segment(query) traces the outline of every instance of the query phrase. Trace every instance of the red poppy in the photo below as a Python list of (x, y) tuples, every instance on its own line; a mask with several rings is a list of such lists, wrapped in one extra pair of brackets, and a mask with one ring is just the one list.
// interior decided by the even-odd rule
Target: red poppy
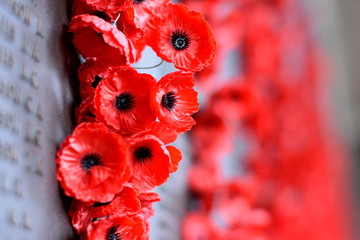
[(141, 134), (145, 133), (153, 135), (160, 139), (164, 144), (169, 144), (173, 142), (177, 139), (178, 134), (174, 129), (170, 128), (167, 127), (167, 126), (160, 122), (152, 122)]
[(88, 5), (89, 0), (73, 0), (72, 3), (72, 17), (79, 15), (86, 14), (96, 15), (97, 16), (105, 20), (106, 21), (112, 22), (117, 18), (118, 14), (117, 12), (104, 11), (100, 11), (100, 10), (90, 5)]
[(78, 78), (80, 82), (80, 95), (82, 99), (85, 99), (91, 96), (93, 97), (96, 88), (99, 84), (102, 79), (108, 75), (109, 68), (107, 65), (100, 61), (88, 60), (81, 65), (78, 70)]
[(94, 113), (93, 100), (93, 98), (92, 97), (88, 97), (88, 98), (82, 101), (80, 105), (76, 110), (75, 114), (76, 118), (76, 123), (79, 124), (83, 122), (94, 122), (96, 121)]
[(178, 155), (174, 154), (177, 156), (174, 160), (174, 165), (173, 165), (170, 151), (174, 151), (171, 148), (169, 152), (169, 150), (161, 141), (161, 140), (154, 136), (149, 134), (140, 134), (134, 136), (128, 140), (129, 147), (129, 151), (128, 156), (133, 169), (133, 174), (129, 182), (133, 182), (137, 188), (144, 190), (150, 190), (157, 186), (163, 184), (167, 179), (172, 171), (177, 168), (177, 164), (179, 160)]
[(221, 176), (219, 168), (214, 166), (203, 164), (195, 164), (197, 165), (193, 165), (189, 172), (188, 177), (188, 182), (191, 189), (195, 192), (206, 195), (209, 194), (213, 194), (216, 189), (220, 186), (221, 180)]
[(156, 83), (156, 91), (154, 107), (157, 111), (159, 120), (170, 128), (175, 129), (178, 133), (182, 133), (191, 129), (195, 122), (191, 116), (193, 114), (199, 110), (199, 104), (197, 101), (197, 92), (193, 89), (194, 85), (194, 78), (192, 73), (183, 73), (179, 71), (168, 74)]
[[(178, 135), (175, 130), (169, 128), (164, 125), (163, 123), (159, 122), (153, 122), (143, 131), (134, 135), (134, 134), (128, 136), (124, 135), (125, 142), (126, 141), (130, 141), (135, 137), (140, 137), (144, 135), (152, 135), (158, 138), (164, 145), (169, 144), (175, 141)], [(165, 146), (168, 151), (170, 155), (172, 165), (170, 171), (170, 173), (177, 171), (178, 165), (182, 158), (182, 155), (180, 150), (173, 146)]]
[(133, 46), (127, 39), (125, 35), (115, 27), (114, 27), (108, 22), (96, 16), (85, 14), (74, 17), (69, 24), (69, 31), (73, 33), (73, 42), (79, 53), (85, 58), (95, 58), (100, 61), (104, 61), (109, 65), (117, 66), (124, 65), (134, 62), (134, 57), (132, 51)]
[(150, 19), (146, 28), (145, 29), (145, 39), (147, 43), (156, 53), (160, 57), (164, 60), (173, 63), (177, 69), (191, 72), (198, 71), (211, 64), (215, 54), (215, 42), (210, 28), (208, 24), (200, 14), (190, 10), (182, 4), (174, 4), (168, 3), (161, 17), (154, 17)]
[(218, 205), (219, 215), (226, 224), (226, 225), (231, 227), (238, 226), (253, 228), (264, 229), (270, 225), (271, 219), (269, 212), (263, 209), (259, 208), (252, 208), (248, 200), (241, 196), (237, 195), (229, 195), (232, 193), (228, 193), (229, 196), (222, 198), (218, 201)]
[(139, 214), (144, 217), (145, 221), (146, 228), (146, 232), (149, 232), (150, 230), (149, 222), (148, 221), (149, 218), (155, 214), (153, 207), (152, 209), (152, 205), (155, 201), (156, 202), (160, 201), (160, 198), (158, 194), (154, 192), (143, 192), (145, 193), (141, 193), (138, 197), (141, 203), (141, 208)]
[(168, 3), (171, 1), (169, 0), (134, 0), (132, 6), (126, 10), (126, 13), (134, 16), (134, 21), (137, 27), (141, 29), (143, 29), (146, 25), (150, 18), (154, 17), (152, 16), (157, 16), (164, 13), (163, 7)]
[(248, 84), (240, 83), (243, 81), (239, 80), (228, 83), (221, 88), (217, 92), (212, 95), (210, 102), (210, 106), (213, 112), (222, 117), (226, 121), (232, 121), (247, 120), (252, 117), (253, 117), (256, 112), (257, 103), (256, 100), (253, 87)]
[(193, 212), (194, 213), (190, 213), (185, 217), (182, 229), (183, 239), (186, 240), (197, 240), (201, 239), (208, 240), (216, 240), (221, 239), (218, 234), (219, 230), (219, 229), (216, 228), (212, 222), (210, 217), (206, 215), (201, 213), (197, 213)]
[(211, 111), (203, 111), (196, 115), (197, 124), (191, 132), (193, 138), (192, 140), (194, 149), (198, 150), (196, 154), (200, 159), (200, 160), (204, 158), (205, 162), (209, 162), (208, 156), (211, 156), (210, 160), (216, 158), (221, 159), (221, 156), (223, 156), (230, 153), (232, 149), (231, 133), (230, 128), (220, 116), (216, 114)]
[(88, 201), (107, 202), (112, 200), (116, 194), (122, 190), (124, 184), (129, 178), (131, 173), (128, 161), (127, 162), (126, 151), (127, 147), (121, 136), (108, 132), (105, 126), (100, 123), (82, 123), (74, 130), (73, 134), (66, 139), (62, 145), (62, 149), (58, 153), (57, 159), (58, 167), (58, 178), (66, 194), (82, 201)]
[(150, 75), (137, 73), (133, 68), (123, 68), (112, 72), (109, 76), (103, 79), (97, 88), (95, 93), (94, 102), (96, 110), (96, 119), (106, 124), (110, 129), (124, 133), (131, 133), (143, 130), (152, 122), (155, 121), (156, 116), (150, 104), (150, 95), (154, 91), (155, 79)]
[(132, 2), (132, 0), (84, 0), (85, 3), (90, 6), (94, 9), (104, 12), (117, 13), (124, 10), (130, 6), (131, 6)]
[(112, 201), (106, 203), (92, 202), (84, 202), (76, 200), (73, 201), (71, 207), (70, 214), (69, 214), (72, 220), (72, 224), (79, 234), (84, 232), (89, 224), (90, 224), (101, 219), (106, 218), (122, 213), (130, 214), (134, 214), (140, 210), (140, 202), (138, 199), (138, 194), (132, 186), (126, 185), (122, 191), (118, 194), (115, 197)]
[[(221, 236), (221, 240), (266, 240), (275, 239), (269, 236), (268, 232), (262, 231), (257, 230), (257, 229), (248, 228), (244, 227), (246, 228), (233, 228), (227, 229), (223, 232)], [(293, 239), (291, 238), (275, 238), (278, 239)]]
[(87, 240), (119, 240), (117, 239), (126, 240), (148, 240), (149, 238), (148, 233), (144, 232), (146, 227), (142, 216), (138, 215), (120, 215), (109, 218), (102, 219), (93, 223), (88, 226), (87, 231)]
[(142, 51), (145, 49), (146, 45), (145, 39), (143, 37), (143, 31), (140, 27), (136, 25), (134, 11), (130, 11), (133, 9), (131, 8), (130, 7), (127, 11), (121, 12), (120, 16), (117, 22), (117, 28), (124, 33), (127, 38), (131, 42), (133, 46), (132, 51), (135, 59), (133, 63), (137, 62), (141, 58), (142, 54)]

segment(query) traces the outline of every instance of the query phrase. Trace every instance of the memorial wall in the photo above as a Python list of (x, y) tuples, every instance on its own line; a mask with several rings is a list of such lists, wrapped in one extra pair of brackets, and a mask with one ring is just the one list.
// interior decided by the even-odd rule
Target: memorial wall
[(63, 240), (72, 238), (72, 230), (60, 196), (56, 175), (55, 155), (59, 144), (72, 128), (71, 116), (73, 100), (71, 85), (69, 79), (68, 58), (64, 52), (67, 43), (63, 42), (64, 28), (67, 21), (66, 12), (66, 6), (63, 1), (19, 0), (0, 0), (0, 156), (0, 240), (46, 239)]

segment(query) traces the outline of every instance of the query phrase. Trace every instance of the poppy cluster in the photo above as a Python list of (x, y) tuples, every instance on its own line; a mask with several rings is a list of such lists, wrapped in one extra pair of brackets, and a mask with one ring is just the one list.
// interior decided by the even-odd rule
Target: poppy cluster
[[(323, 79), (326, 75), (324, 55), (314, 39), (305, 6), (298, 0), (185, 0), (185, 4), (203, 14), (212, 26), (217, 44), (217, 54), (211, 67), (197, 74), (196, 78), (199, 84), (199, 91), (203, 96), (204, 106), (194, 118), (198, 122), (190, 133), (194, 154), (194, 162), (188, 176), (189, 188), (191, 192), (190, 211), (184, 219), (182, 230), (183, 240), (209, 239), (214, 240), (255, 240), (324, 239), (328, 240), (351, 239), (349, 235), (350, 218), (348, 214), (347, 169), (346, 154), (324, 110), (324, 89), (331, 84)], [(233, 65), (233, 69), (229, 69), (229, 65)]]
[[(73, 0), (72, 15), (69, 28), (74, 45), (84, 61), (78, 70), (79, 88), (82, 101), (76, 111), (77, 126), (63, 142), (57, 154), (57, 177), (66, 195), (73, 198), (70, 215), (73, 226), (82, 239), (95, 240), (101, 239), (122, 240), (143, 240), (149, 238), (149, 227), (148, 220), (153, 214), (152, 203), (160, 200), (153, 188), (166, 182), (170, 174), (176, 171), (182, 156), (180, 150), (170, 144), (174, 142), (178, 135), (190, 130), (195, 123), (192, 116), (199, 108), (197, 93), (194, 89), (194, 73), (210, 65), (214, 57), (215, 42), (208, 24), (200, 14), (190, 10), (183, 4), (174, 4), (164, 0), (120, 0)], [(168, 74), (158, 80), (151, 75), (137, 72), (131, 65), (139, 60), (146, 45), (150, 46), (161, 59), (172, 63), (180, 70)]]

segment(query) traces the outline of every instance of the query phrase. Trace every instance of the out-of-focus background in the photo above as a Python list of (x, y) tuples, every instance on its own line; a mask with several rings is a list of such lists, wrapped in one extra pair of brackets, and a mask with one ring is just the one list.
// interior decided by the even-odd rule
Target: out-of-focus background
[(320, 44), (328, 55), (331, 66), (329, 75), (332, 79), (331, 93), (332, 113), (334, 120), (338, 127), (346, 147), (348, 148), (351, 160), (350, 165), (350, 169), (352, 173), (354, 201), (358, 207), (356, 216), (359, 216), (360, 191), (359, 185), (360, 183), (360, 86), (360, 28), (358, 23), (360, 22), (360, 1), (356, 0), (306, 0), (312, 17), (314, 32), (318, 37)]

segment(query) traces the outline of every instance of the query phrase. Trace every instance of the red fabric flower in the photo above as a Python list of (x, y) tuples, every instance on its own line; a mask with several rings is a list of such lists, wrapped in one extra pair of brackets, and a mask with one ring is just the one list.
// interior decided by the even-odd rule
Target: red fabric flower
[(167, 127), (167, 126), (160, 122), (153, 122), (142, 132), (144, 133), (153, 135), (160, 139), (164, 144), (169, 144), (173, 142), (177, 139), (178, 133), (173, 129)]
[(118, 16), (118, 12), (102, 11), (86, 3), (90, 1), (86, 0), (73, 0), (72, 3), (72, 17), (74, 17), (78, 15), (87, 14), (95, 15), (105, 20), (106, 21), (113, 22), (116, 18)]
[(124, 65), (134, 62), (134, 57), (132, 51), (133, 46), (127, 39), (125, 35), (115, 27), (114, 27), (109, 23), (102, 19), (96, 16), (86, 14), (74, 17), (69, 24), (69, 31), (73, 33), (73, 42), (79, 53), (85, 58), (91, 58), (95, 57), (97, 60), (106, 62), (109, 66), (113, 65), (114, 66)]
[(150, 75), (137, 73), (133, 68), (126, 68), (122, 69), (118, 69), (102, 80), (96, 90), (94, 101), (96, 112), (96, 119), (106, 124), (110, 129), (124, 133), (131, 133), (143, 130), (152, 122), (155, 121), (156, 116), (150, 104), (150, 94), (154, 91), (155, 79)]
[[(173, 151), (175, 147), (168, 148), (156, 137), (152, 135), (148, 134), (138, 134), (129, 139), (128, 138), (129, 150), (128, 157), (133, 169), (133, 174), (129, 182), (133, 182), (137, 188), (144, 190), (149, 190), (164, 183), (167, 179), (172, 171), (177, 168), (177, 164), (179, 161), (178, 155), (174, 154), (177, 156), (174, 160), (174, 164), (173, 166), (170, 151)], [(181, 158), (181, 152), (180, 154), (180, 160)]]
[(83, 122), (94, 122), (96, 121), (94, 113), (93, 100), (93, 98), (92, 97), (88, 97), (88, 98), (82, 101), (80, 105), (76, 110), (75, 114), (76, 118), (76, 123), (79, 124)]
[(97, 123), (84, 123), (79, 125), (74, 131), (72, 135), (67, 138), (62, 145), (62, 149), (58, 153), (57, 159), (58, 167), (58, 178), (66, 194), (82, 201), (88, 201), (107, 202), (112, 200), (116, 194), (122, 190), (124, 184), (130, 177), (130, 168), (127, 160), (126, 153), (127, 146), (120, 136), (108, 132), (103, 124)]
[(173, 63), (177, 69), (192, 72), (199, 71), (210, 64), (214, 58), (215, 46), (215, 42), (210, 28), (208, 24), (199, 13), (190, 10), (181, 4), (173, 4), (169, 3), (165, 9), (161, 17), (155, 17), (149, 20), (147, 27), (145, 29), (145, 39), (148, 45), (164, 60)]
[(143, 192), (145, 193), (141, 193), (138, 197), (141, 203), (141, 208), (139, 214), (141, 214), (145, 220), (146, 229), (146, 233), (150, 231), (150, 225), (148, 221), (149, 218), (154, 215), (155, 212), (151, 205), (155, 202), (161, 201), (160, 200), (160, 198), (158, 194), (154, 192)]
[[(131, 141), (135, 136), (152, 135), (158, 138), (162, 142), (166, 145), (171, 143), (175, 141), (178, 135), (175, 130), (172, 129), (165, 126), (163, 123), (159, 122), (153, 122), (142, 132), (135, 135), (127, 135), (129, 136), (124, 135), (125, 141)], [(166, 147), (169, 152), (171, 160), (172, 165), (170, 171), (170, 173), (177, 171), (178, 165), (182, 158), (182, 154), (181, 154), (180, 150), (173, 146), (166, 146)]]
[(142, 54), (142, 51), (145, 49), (146, 45), (145, 39), (143, 37), (143, 31), (140, 27), (136, 25), (134, 11), (130, 11), (133, 9), (131, 8), (130, 7), (127, 11), (121, 12), (120, 16), (117, 22), (117, 28), (124, 33), (128, 40), (133, 44), (133, 48), (132, 51), (135, 59), (133, 63), (137, 62), (141, 58)]
[(93, 98), (95, 91), (96, 87), (99, 85), (100, 81), (108, 75), (109, 67), (102, 62), (100, 61), (88, 60), (81, 65), (78, 70), (78, 78), (80, 82), (80, 95), (82, 99), (85, 99), (92, 95)]
[(137, 213), (140, 209), (141, 205), (138, 199), (138, 194), (136, 190), (132, 187), (130, 185), (126, 185), (122, 191), (118, 194), (115, 197), (111, 202), (104, 203), (94, 202), (84, 202), (76, 200), (73, 201), (71, 207), (70, 214), (69, 214), (72, 220), (72, 224), (79, 234), (84, 233), (82, 232), (86, 231), (87, 226), (93, 222), (119, 214), (133, 214)]
[(149, 238), (148, 233), (144, 232), (146, 227), (143, 218), (139, 215), (119, 215), (113, 217), (100, 220), (90, 225), (87, 229), (87, 240), (113, 240), (117, 239), (126, 240), (148, 240)]
[(166, 4), (170, 2), (170, 0), (134, 0), (132, 6), (126, 10), (126, 13), (129, 14), (134, 15), (134, 21), (137, 27), (141, 28), (142, 30), (153, 16), (157, 16), (162, 14), (165, 12), (163, 8)]
[(130, 6), (131, 6), (132, 2), (132, 0), (84, 0), (86, 4), (87, 4), (93, 8), (94, 9), (105, 12), (117, 13), (124, 10)]
[(154, 107), (157, 111), (159, 120), (169, 127), (175, 129), (179, 133), (188, 132), (195, 123), (191, 115), (198, 111), (199, 107), (199, 103), (197, 101), (197, 92), (193, 89), (194, 85), (194, 81), (193, 74), (189, 73), (183, 73), (179, 71), (168, 74), (159, 81), (156, 84), (155, 106)]

